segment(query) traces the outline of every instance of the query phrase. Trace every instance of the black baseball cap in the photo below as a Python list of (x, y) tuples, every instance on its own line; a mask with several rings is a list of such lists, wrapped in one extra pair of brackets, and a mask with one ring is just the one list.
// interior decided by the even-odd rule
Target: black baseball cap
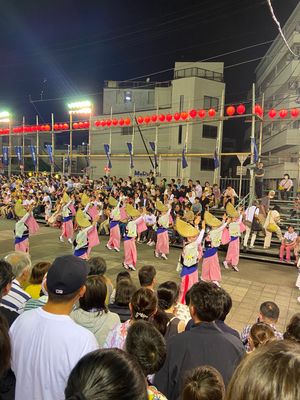
[(89, 270), (89, 267), (86, 261), (72, 255), (64, 255), (56, 258), (53, 262), (48, 272), (46, 281), (47, 287), (48, 292), (58, 295), (65, 295), (70, 294), (75, 292), (83, 286), (87, 278)]

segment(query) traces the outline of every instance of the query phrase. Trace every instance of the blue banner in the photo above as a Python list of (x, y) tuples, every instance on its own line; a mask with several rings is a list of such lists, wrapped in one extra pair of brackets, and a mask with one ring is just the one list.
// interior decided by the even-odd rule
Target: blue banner
[(22, 146), (15, 146), (15, 150), (18, 162), (21, 163), (22, 161)]
[(217, 152), (215, 149), (213, 161), (214, 161), (214, 169), (220, 168), (219, 167), (219, 161), (217, 153)]
[(132, 144), (133, 143), (127, 142), (127, 146), (129, 151), (130, 157), (130, 168), (132, 169), (134, 168), (133, 157), (133, 148)]
[(36, 150), (35, 146), (31, 145), (30, 146), (30, 150), (32, 159), (34, 166), (35, 168), (37, 164), (36, 152)]
[(49, 156), (50, 163), (53, 164), (54, 160), (53, 160), (52, 145), (46, 145), (46, 149)]
[(149, 144), (151, 148), (154, 153), (154, 168), (157, 168), (158, 166), (157, 156), (156, 151), (156, 147), (155, 142), (149, 142)]
[(255, 138), (252, 138), (251, 141), (253, 145), (253, 162), (256, 163), (258, 162), (259, 158), (258, 151), (256, 143)]
[(182, 169), (184, 169), (188, 167), (188, 165), (187, 160), (185, 156), (186, 152), (186, 147), (185, 145), (182, 151)]
[(67, 152), (67, 156), (65, 161), (66, 165), (66, 167), (69, 167), (71, 163), (70, 156), (70, 145), (68, 145)]
[(8, 166), (9, 162), (9, 155), (8, 148), (9, 150), (8, 146), (3, 146), (3, 164), (6, 166)]
[(109, 144), (104, 144), (104, 150), (106, 154), (108, 163), (107, 162), (107, 166), (110, 170), (112, 168), (111, 157), (110, 147)]

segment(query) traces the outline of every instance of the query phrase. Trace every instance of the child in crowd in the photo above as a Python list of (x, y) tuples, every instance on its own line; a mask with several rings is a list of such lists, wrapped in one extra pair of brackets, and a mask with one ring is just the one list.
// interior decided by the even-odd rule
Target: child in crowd
[(286, 262), (290, 262), (291, 260), (291, 252), (295, 247), (298, 235), (297, 234), (294, 229), (294, 227), (290, 225), (288, 228), (287, 232), (285, 232), (282, 242), (281, 241), (280, 252), (279, 256), (281, 261), (285, 260), (284, 259), (284, 255), (286, 252)]
[(34, 265), (31, 274), (29, 281), (29, 285), (26, 287), (25, 291), (34, 299), (39, 299), (41, 295), (42, 285), (43, 280), (45, 275), (48, 271), (51, 265), (49, 262), (39, 262)]

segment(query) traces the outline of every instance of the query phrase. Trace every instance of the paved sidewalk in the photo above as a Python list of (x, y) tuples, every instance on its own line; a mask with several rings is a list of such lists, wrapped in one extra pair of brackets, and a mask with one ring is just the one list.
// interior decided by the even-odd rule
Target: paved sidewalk
[[(260, 303), (267, 300), (275, 301), (280, 308), (280, 317), (278, 325), (278, 330), (284, 330), (286, 325), (293, 314), (300, 311), (300, 304), (296, 302), (300, 292), (295, 286), (298, 271), (294, 267), (263, 263), (250, 260), (241, 260), (239, 273), (222, 269), (222, 286), (231, 294), (233, 301), (233, 308), (226, 321), (233, 327), (240, 331), (245, 324), (255, 322), (257, 316)], [(30, 252), (34, 262), (47, 260), (51, 261), (57, 256), (65, 254), (72, 254), (71, 245), (58, 242), (59, 230), (42, 226), (37, 235), (30, 237)], [(171, 252), (167, 261), (156, 259), (153, 254), (153, 249), (144, 244), (137, 244), (138, 252), (138, 267), (147, 264), (151, 264), (155, 266), (158, 272), (157, 279), (159, 283), (169, 280), (180, 281), (176, 270), (176, 266), (180, 253), (179, 249), (171, 248)], [(108, 274), (114, 282), (117, 273), (122, 270), (122, 264), (123, 250), (119, 253), (108, 251), (105, 247), (108, 238), (102, 235), (100, 245), (93, 251), (91, 255), (101, 255), (107, 260)], [(13, 229), (14, 225), (13, 221), (0, 220), (0, 258), (13, 249)], [(137, 272), (133, 272), (132, 275), (135, 282), (137, 282)], [(224, 258), (224, 253), (220, 252), (220, 260)]]

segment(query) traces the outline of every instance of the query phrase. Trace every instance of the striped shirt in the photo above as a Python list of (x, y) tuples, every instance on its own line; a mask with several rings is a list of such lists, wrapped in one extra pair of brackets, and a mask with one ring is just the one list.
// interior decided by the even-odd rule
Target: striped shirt
[(32, 297), (22, 289), (20, 283), (16, 280), (18, 279), (14, 279), (12, 282), (12, 286), (10, 290), (7, 295), (4, 296), (1, 300), (1, 302), (2, 306), (7, 308), (20, 314), (24, 311), (24, 307), (26, 302)]

